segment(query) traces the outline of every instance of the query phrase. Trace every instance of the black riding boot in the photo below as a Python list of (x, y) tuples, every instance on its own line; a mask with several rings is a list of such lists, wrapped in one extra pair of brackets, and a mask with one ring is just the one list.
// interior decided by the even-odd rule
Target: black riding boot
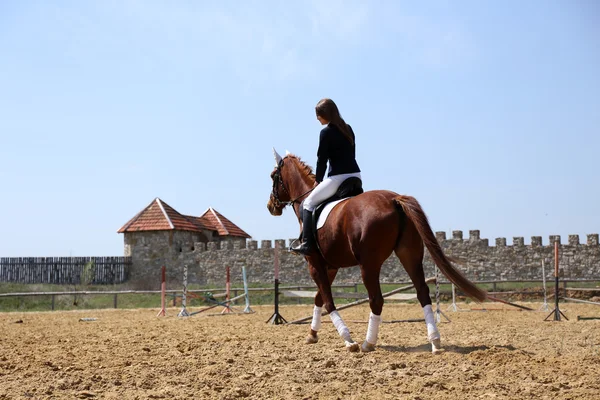
[(312, 211), (303, 210), (302, 218), (303, 222), (302, 237), (302, 243), (293, 247), (291, 247), (291, 251), (307, 255), (313, 250), (315, 246), (312, 227)]

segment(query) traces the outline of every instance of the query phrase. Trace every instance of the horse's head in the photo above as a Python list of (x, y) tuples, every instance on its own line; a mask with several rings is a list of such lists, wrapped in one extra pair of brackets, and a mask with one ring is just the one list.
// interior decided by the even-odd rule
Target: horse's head
[(310, 167), (296, 156), (287, 152), (283, 158), (273, 149), (275, 160), (275, 167), (271, 174), (271, 178), (273, 182), (272, 191), (267, 206), (270, 213), (276, 216), (282, 215), (283, 209), (288, 205), (300, 204), (304, 197), (310, 193), (315, 185), (315, 177)]
[(277, 216), (282, 215), (283, 210), (289, 203), (291, 199), (290, 194), (283, 183), (282, 170), (285, 163), (285, 160), (273, 149), (276, 165), (271, 174), (271, 178), (273, 182), (272, 190), (267, 205), (268, 210), (272, 215)]

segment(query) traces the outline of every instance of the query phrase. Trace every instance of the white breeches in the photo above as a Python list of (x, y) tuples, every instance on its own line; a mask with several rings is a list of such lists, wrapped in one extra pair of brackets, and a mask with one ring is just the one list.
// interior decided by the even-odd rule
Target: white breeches
[(325, 179), (317, 186), (314, 189), (304, 201), (303, 206), (305, 210), (313, 211), (319, 204), (335, 194), (342, 182), (348, 178), (353, 177), (361, 178), (360, 173), (351, 173), (347, 174), (334, 175)]

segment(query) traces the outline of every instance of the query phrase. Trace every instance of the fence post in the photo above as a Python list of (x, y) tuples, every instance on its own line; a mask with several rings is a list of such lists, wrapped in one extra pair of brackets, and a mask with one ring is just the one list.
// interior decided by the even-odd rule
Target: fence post
[(117, 298), (118, 296), (116, 292), (114, 295), (114, 307), (115, 309), (119, 308), (117, 306)]

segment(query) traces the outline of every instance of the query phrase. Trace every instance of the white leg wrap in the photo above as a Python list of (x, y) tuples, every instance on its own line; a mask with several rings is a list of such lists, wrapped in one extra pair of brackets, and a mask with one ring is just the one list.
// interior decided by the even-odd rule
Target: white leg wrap
[(313, 312), (313, 316), (311, 325), (311, 329), (316, 332), (320, 329), (321, 325), (321, 321), (322, 307), (320, 307), (314, 306)]
[(337, 310), (330, 313), (330, 315), (331, 319), (339, 334), (346, 342), (350, 342), (351, 343), (353, 342), (350, 335), (349, 329), (344, 322), (339, 314)]
[(366, 340), (369, 344), (376, 345), (377, 341), (379, 329), (381, 322), (381, 316), (376, 315), (371, 312), (370, 314)]
[(427, 305), (423, 308), (425, 321), (427, 327), (428, 337), (430, 341), (440, 339), (440, 335), (436, 325), (433, 311), (431, 305)]

